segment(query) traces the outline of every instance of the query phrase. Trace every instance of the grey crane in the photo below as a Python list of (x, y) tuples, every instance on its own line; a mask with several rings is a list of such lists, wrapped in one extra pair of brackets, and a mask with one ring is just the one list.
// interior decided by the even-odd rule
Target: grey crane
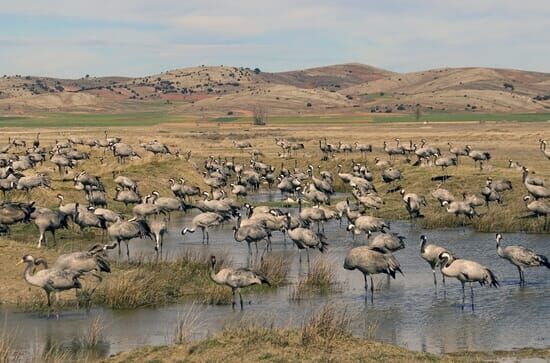
[(372, 209), (376, 210), (381, 208), (384, 204), (383, 198), (374, 192), (361, 193), (357, 188), (352, 189), (352, 194), (361, 205), (368, 209)]
[[(322, 229), (324, 232), (324, 224), (336, 215), (334, 212), (332, 215), (327, 215), (326, 210), (322, 208), (316, 207), (308, 207), (300, 211), (299, 215), (300, 219), (305, 221), (317, 223), (318, 230)], [(301, 198), (299, 201), (301, 205)]]
[(132, 190), (136, 192), (137, 190), (137, 182), (130, 178), (130, 177), (122, 175), (117, 176), (115, 171), (113, 171), (113, 180), (115, 184), (124, 189)]
[(235, 184), (231, 183), (230, 185), (231, 189), (231, 193), (235, 195), (237, 198), (241, 197), (245, 197), (247, 194), (247, 190), (246, 186), (238, 184)]
[(443, 179), (444, 183), (448, 178), (447, 168), (450, 166), (454, 166), (458, 165), (456, 157), (448, 157), (442, 156), (438, 154), (435, 154), (437, 157), (434, 163), (435, 165), (436, 166), (441, 167), (444, 174)]
[(184, 228), (181, 232), (182, 236), (188, 233), (194, 233), (199, 227), (202, 232), (202, 243), (205, 243), (205, 237), (206, 235), (206, 244), (210, 243), (209, 242), (209, 228), (219, 225), (228, 220), (229, 218), (227, 214), (223, 215), (218, 213), (212, 212), (204, 212), (199, 214), (192, 219), (191, 226), (190, 228)]
[(86, 195), (86, 199), (88, 202), (90, 206), (94, 206), (94, 207), (98, 206), (105, 207), (107, 206), (107, 196), (105, 192), (100, 190), (87, 190)]
[(304, 249), (306, 250), (308, 269), (310, 265), (309, 249), (313, 249), (317, 248), (321, 253), (325, 252), (328, 245), (326, 238), (323, 234), (314, 232), (310, 229), (297, 226), (292, 226), (291, 221), (290, 214), (287, 217), (287, 232), (289, 237), (300, 251), (299, 260), (301, 264), (302, 259), (301, 256), (301, 250)]
[(550, 160), (550, 149), (547, 149), (547, 141), (545, 140), (539, 139), (540, 149), (543, 154), (546, 158)]
[(545, 183), (544, 179), (529, 176), (530, 169), (526, 168), (527, 167), (522, 167), (522, 180), (524, 184), (536, 185), (537, 186), (545, 186)]
[[(381, 234), (377, 234), (374, 238), (370, 240), (368, 245), (371, 247), (377, 247), (381, 249), (385, 249), (391, 252), (394, 252), (405, 248), (405, 244), (404, 242), (406, 238), (395, 233), (385, 233)], [(366, 235), (370, 236), (366, 239), (370, 239), (371, 232), (369, 230)]]
[(133, 157), (141, 158), (140, 155), (135, 152), (131, 146), (124, 143), (119, 142), (112, 145), (113, 154), (117, 159), (118, 163), (124, 163), (128, 158)]
[(181, 199), (169, 197), (160, 197), (159, 191), (153, 191), (151, 194), (155, 196), (153, 203), (161, 208), (161, 210), (168, 214), (168, 218), (170, 219), (170, 213), (176, 211), (184, 211), (188, 208)]
[(100, 245), (95, 245), (86, 251), (82, 251), (64, 254), (59, 256), (55, 262), (53, 268), (64, 270), (69, 270), (78, 271), (82, 274), (91, 273), (98, 281), (95, 287), (91, 290), (90, 294), (92, 294), (102, 281), (103, 279), (101, 272), (110, 273), (111, 271), (110, 265), (104, 254), (107, 249), (111, 249), (115, 247), (115, 244), (102, 246)]
[(5, 199), (11, 199), (11, 193), (9, 194), (5, 193), (11, 191), (15, 189), (17, 185), (18, 184), (14, 181), (9, 179), (0, 179), (0, 190), (2, 191), (4, 200)]
[(127, 251), (127, 257), (129, 261), (129, 248), (128, 244), (131, 239), (138, 238), (143, 238), (148, 237), (152, 239), (153, 238), (150, 227), (146, 221), (141, 219), (132, 218), (132, 219), (126, 221), (124, 220), (120, 220), (116, 223), (112, 224), (107, 228), (107, 232), (110, 239), (116, 241), (118, 246), (118, 251), (119, 257), (121, 253), (120, 242), (124, 241), (126, 243)]
[(81, 230), (92, 227), (94, 228), (98, 228), (102, 230), (102, 239), (105, 231), (107, 229), (107, 225), (105, 219), (101, 216), (95, 214), (89, 210), (85, 208), (79, 208), (79, 203), (76, 203), (74, 213), (74, 223), (78, 225)]
[(99, 216), (104, 219), (107, 223), (115, 223), (119, 220), (121, 219), (121, 215), (109, 209), (103, 208), (88, 207), (88, 210), (92, 211), (94, 214)]
[(470, 285), (471, 295), (471, 301), (472, 311), (474, 308), (474, 295), (472, 282), (477, 282), (482, 286), (487, 284), (495, 288), (499, 287), (499, 283), (494, 273), (488, 268), (474, 261), (463, 259), (457, 259), (447, 252), (444, 252), (439, 255), (441, 270), (442, 274), (448, 277), (455, 278), (461, 282), (463, 295), (462, 304), (464, 309), (465, 299), (465, 284), (467, 281)]
[(455, 214), (455, 216), (463, 215), (468, 217), (470, 219), (475, 216), (477, 215), (477, 214), (474, 209), (469, 203), (462, 201), (455, 201), (450, 203), (446, 201), (445, 201), (441, 204), (446, 208), (446, 212)]
[[(428, 244), (427, 236), (421, 234), (420, 241), (421, 239), (420, 250), (420, 254), (422, 258), (429, 264), (432, 270), (433, 276), (434, 284), (437, 288), (437, 282), (435, 269), (439, 266), (440, 262), (439, 256), (445, 252), (451, 255), (453, 255), (449, 250), (443, 247), (433, 244)], [(442, 281), (444, 287), (445, 285), (445, 276), (442, 272)]]
[(487, 161), (491, 159), (491, 155), (490, 153), (486, 151), (472, 150), (471, 146), (470, 145), (466, 145), (466, 149), (468, 153), (468, 156), (473, 159), (476, 166), (478, 162), (482, 162)]
[(137, 204), (133, 207), (132, 212), (133, 216), (137, 218), (146, 218), (151, 215), (157, 215), (164, 212), (160, 205), (154, 204), (154, 200), (157, 196), (148, 195), (144, 197), (141, 203)]
[(355, 142), (355, 150), (360, 152), (361, 153), (361, 157), (366, 157), (366, 153), (371, 152), (372, 154), (373, 148), (372, 150), (372, 145), (368, 144), (360, 144), (357, 142)]
[(163, 219), (164, 220), (154, 220), (150, 222), (150, 229), (155, 239), (155, 247), (156, 257), (158, 261), (159, 253), (162, 257), (162, 252), (164, 237), (165, 234), (168, 233), (167, 220)]
[(431, 192), (432, 197), (433, 197), (438, 200), (441, 205), (442, 207), (443, 205), (444, 200), (445, 201), (449, 203), (455, 201), (455, 198), (453, 194), (449, 191), (447, 189), (441, 188), (442, 183), (439, 183), (436, 189)]
[(473, 207), (480, 207), (486, 205), (486, 201), (484, 197), (481, 197), (475, 194), (468, 194), (464, 191), (462, 195), (463, 197), (463, 201), (469, 204)]
[(390, 229), (390, 223), (380, 218), (375, 217), (371, 216), (360, 216), (352, 223), (347, 226), (347, 231), (352, 232), (354, 241), (356, 236), (364, 232), (366, 233), (368, 238), (368, 232), (375, 232), (379, 231), (386, 234), (386, 229)]
[(546, 199), (533, 200), (533, 198), (529, 195), (523, 196), (527, 209), (533, 212), (534, 216), (538, 217), (545, 216), (545, 229), (549, 228), (548, 227), (548, 217), (550, 214), (550, 201)]
[[(347, 254), (344, 261), (344, 269), (351, 270), (357, 269), (364, 275), (365, 291), (368, 294), (368, 287), (367, 276), (370, 276), (371, 288), (371, 302), (374, 302), (374, 283), (372, 277), (372, 275), (383, 273), (388, 275), (395, 279), (396, 273), (398, 272), (402, 273), (399, 262), (392, 253), (387, 250), (376, 247), (366, 246), (359, 246), (351, 249)], [(365, 300), (368, 298), (365, 295)]]
[(241, 310), (243, 310), (243, 301), (241, 293), (241, 289), (249, 286), (265, 284), (271, 287), (270, 283), (266, 277), (247, 268), (223, 268), (216, 272), (216, 267), (217, 261), (215, 256), (211, 256), (210, 277), (216, 284), (230, 287), (232, 291), (232, 307), (234, 310), (236, 303), (236, 292), (239, 296)]
[(509, 180), (494, 180), (490, 177), (488, 177), (487, 180), (491, 181), (491, 185), (494, 190), (500, 193), (513, 190), (512, 182)]
[(501, 246), (502, 236), (499, 232), (496, 235), (496, 243), (497, 255), (502, 258), (507, 260), (512, 264), (516, 266), (518, 270), (520, 281), (520, 285), (525, 285), (524, 268), (537, 267), (545, 266), (550, 270), (550, 263), (547, 257), (523, 246), (517, 245), (511, 245), (504, 247)]
[(423, 218), (423, 216), (421, 213), (421, 208), (427, 206), (426, 198), (415, 193), (406, 193), (404, 189), (401, 189), (400, 193), (405, 204), (406, 209), (409, 214), (410, 219)]
[(0, 204), (0, 226), (3, 232), (9, 233), (9, 226), (18, 223), (28, 223), (36, 209), (34, 201), (30, 203), (1, 201)]
[(388, 147), (388, 145), (386, 141), (384, 141), (383, 144), (383, 150), (387, 153), (391, 160), (393, 159), (395, 155), (404, 155), (405, 153), (405, 151), (403, 147), (402, 146), (392, 147)]
[[(51, 292), (55, 293), (56, 301), (59, 301), (58, 293), (62, 291), (73, 289), (78, 289), (82, 287), (78, 277), (82, 276), (80, 271), (64, 270), (53, 268), (40, 270), (33, 274), (32, 271), (35, 265), (35, 258), (30, 255), (25, 255), (18, 264), (25, 263), (27, 264), (24, 273), (24, 278), (30, 285), (42, 288), (45, 292), (47, 297), (48, 313), (48, 318), (51, 313)], [(59, 319), (59, 311), (55, 314)]]
[(124, 203), (126, 207), (129, 204), (136, 204), (141, 202), (142, 200), (141, 196), (135, 191), (133, 190), (124, 190), (120, 187), (116, 187), (115, 190), (116, 192), (114, 197), (113, 200)]
[(28, 193), (32, 189), (40, 187), (45, 187), (51, 189), (49, 178), (43, 173), (38, 174), (33, 176), (25, 176), (20, 178), (17, 182), (16, 188), (19, 190), (24, 190)]
[(68, 219), (69, 215), (64, 213), (60, 211), (54, 211), (47, 209), (40, 212), (34, 219), (34, 223), (38, 228), (39, 231), (38, 248), (41, 248), (43, 242), (45, 245), (47, 242), (45, 233), (48, 231), (51, 232), (54, 243), (56, 245), (55, 230), (63, 228), (68, 228)]
[(449, 142), (448, 141), (449, 151), (450, 153), (456, 156), (456, 163), (458, 166), (460, 156), (467, 156), (468, 154), (468, 150), (464, 147), (465, 148), (455, 147)]
[(157, 155), (161, 155), (172, 154), (172, 153), (168, 147), (168, 146), (156, 140), (153, 141), (146, 144), (141, 144), (141, 145), (144, 149), (144, 150), (152, 153), (156, 156)]
[(502, 197), (500, 193), (499, 193), (493, 188), (491, 179), (487, 179), (489, 180), (486, 180), (486, 184), (481, 193), (484, 198), (485, 199), (487, 208), (489, 208), (490, 202), (495, 202), (495, 201), (500, 204), (502, 201)]
[(402, 174), (400, 170), (392, 167), (390, 167), (383, 170), (381, 175), (384, 182), (390, 185), (390, 190), (389, 188), (388, 192), (394, 191), (391, 189), (391, 185), (402, 178)]
[[(255, 223), (233, 226), (234, 235), (234, 239), (238, 242), (247, 242), (248, 248), (249, 256), (253, 256), (252, 255), (251, 243), (255, 243), (256, 247), (256, 253), (258, 253), (258, 248), (257, 243), (265, 239), (268, 245), (271, 235), (261, 224), (258, 220)], [(264, 252), (267, 251), (267, 244)]]
[(539, 199), (550, 198), (550, 189), (547, 187), (538, 185), (534, 185), (526, 183), (524, 183), (525, 186), (530, 195), (532, 195), (535, 199)]
[(73, 160), (66, 157), (66, 156), (59, 153), (55, 153), (51, 156), (50, 161), (56, 165), (57, 165), (59, 174), (62, 175), (67, 171), (67, 168), (72, 168), (76, 166), (76, 162)]

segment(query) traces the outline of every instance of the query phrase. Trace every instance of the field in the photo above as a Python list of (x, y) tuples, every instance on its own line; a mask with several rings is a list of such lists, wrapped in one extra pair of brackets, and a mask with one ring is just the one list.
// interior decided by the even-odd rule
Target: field
[[(236, 149), (232, 142), (246, 140), (263, 153), (262, 161), (278, 168), (282, 166), (304, 170), (310, 164), (335, 173), (338, 164), (342, 164), (344, 171), (349, 170), (353, 161), (367, 164), (375, 176), (375, 182), (386, 203), (375, 215), (392, 220), (409, 218), (399, 193), (386, 193), (390, 187), (383, 184), (380, 177), (381, 168), (374, 165), (374, 157), (389, 160), (381, 147), (384, 140), (393, 145), (396, 137), (406, 144), (410, 138), (417, 143), (423, 138), (446, 154), (448, 141), (458, 146), (469, 144), (474, 148), (489, 151), (493, 157), (481, 171), (468, 157), (461, 158), (459, 166), (447, 169), (450, 177), (445, 187), (459, 197), (463, 192), (479, 193), (488, 177), (511, 180), (515, 189), (504, 194), (504, 204), (477, 208), (480, 216), (470, 220), (447, 214), (429, 194), (438, 184), (431, 179), (442, 176), (442, 171), (434, 167), (414, 167), (397, 157), (393, 165), (403, 171), (404, 178), (399, 185), (407, 191), (426, 196), (429, 205), (422, 210), (425, 217), (415, 222), (426, 228), (442, 228), (466, 225), (476, 230), (489, 232), (522, 231), (533, 233), (546, 233), (543, 219), (521, 218), (528, 214), (522, 199), (526, 192), (518, 170), (508, 168), (509, 158), (524, 164), (539, 177), (550, 179), (549, 162), (539, 150), (538, 140), (549, 136), (539, 121), (545, 121), (550, 115), (477, 115), (472, 119), (461, 114), (436, 114), (423, 116), (429, 123), (418, 124), (391, 117), (338, 115), (293, 117), (273, 116), (266, 126), (253, 126), (248, 118), (195, 118), (168, 113), (157, 112), (141, 114), (53, 114), (1, 119), (4, 137), (21, 138), (30, 142), (39, 131), (41, 144), (47, 146), (71, 136), (101, 139), (107, 129), (109, 136), (120, 136), (143, 157), (120, 165), (109, 153), (83, 146), (77, 148), (91, 153), (91, 158), (82, 162), (70, 173), (61, 177), (49, 162), (36, 168), (51, 176), (53, 190), (41, 189), (32, 191), (28, 198), (24, 192), (13, 192), (14, 200), (35, 200), (39, 206), (52, 207), (57, 206), (56, 193), (62, 193), (67, 201), (86, 203), (83, 193), (75, 190), (71, 179), (75, 172), (87, 169), (102, 178), (109, 196), (109, 209), (128, 214), (132, 212), (121, 203), (111, 201), (115, 187), (111, 175), (113, 171), (120, 172), (138, 181), (143, 195), (157, 189), (162, 196), (171, 196), (168, 179), (184, 177), (190, 183), (208, 191), (198, 168), (208, 156), (221, 157), (247, 165), (250, 160), (249, 152)], [(204, 256), (183, 256), (177, 265), (182, 276), (200, 274), (198, 279), (176, 279), (167, 284), (155, 284), (155, 279), (166, 279), (174, 267), (170, 262), (161, 262), (157, 265), (144, 261), (117, 264), (109, 282), (100, 287), (91, 303), (117, 309), (164, 305), (191, 298), (206, 304), (229, 304), (230, 292), (213, 285), (207, 278), (208, 263)], [(22, 269), (13, 266), (22, 255), (29, 253), (44, 256), (51, 262), (58, 254), (92, 245), (100, 239), (99, 233), (92, 231), (81, 233), (72, 228), (58, 233), (58, 245), (39, 250), (35, 247), (38, 236), (37, 228), (32, 224), (13, 226), (11, 235), (0, 240), (0, 278), (1, 303), (23, 310), (44, 310), (43, 292), (29, 288), (21, 277)], [(115, 357), (113, 361), (134, 361), (144, 354), (152, 360), (172, 361), (176, 355), (189, 354), (188, 360), (200, 361), (203, 354), (216, 354), (217, 347), (243, 340), (248, 341), (252, 337), (229, 331), (197, 345), (147, 349)], [(364, 159), (358, 152), (347, 155), (338, 152), (330, 161), (321, 161), (318, 141), (326, 137), (332, 144), (357, 142), (372, 144), (375, 150)], [(137, 145), (156, 138), (182, 155), (154, 156), (145, 152)], [(381, 354), (380, 359), (389, 361), (429, 360), (440, 359), (427, 355), (409, 355), (405, 350), (393, 348)], [(288, 356), (280, 350), (281, 344), (292, 347), (301, 354), (296, 342), (298, 332), (288, 333), (289, 341), (281, 343), (283, 332), (274, 337), (269, 360)], [(283, 138), (306, 145), (296, 156), (282, 159), (274, 138)], [(141, 282), (150, 294), (126, 294), (128, 278)], [(373, 343), (350, 354), (349, 359), (382, 348)], [(317, 352), (319, 359), (332, 359), (340, 350)], [(73, 294), (63, 294), (64, 307), (74, 306)], [(336, 177), (336, 189), (341, 192), (350, 190)], [(462, 357), (441, 357), (445, 361), (456, 361)], [(239, 348), (234, 353), (236, 357), (249, 348)], [(184, 155), (191, 150), (191, 158), (187, 161)], [(482, 355), (471, 359), (487, 359)], [(508, 122), (509, 118), (523, 122)]]

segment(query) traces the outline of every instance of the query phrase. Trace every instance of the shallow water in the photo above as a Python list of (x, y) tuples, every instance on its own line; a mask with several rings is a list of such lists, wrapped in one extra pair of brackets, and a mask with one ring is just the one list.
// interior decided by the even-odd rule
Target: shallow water
[[(388, 284), (385, 276), (375, 277), (376, 289), (374, 303), (366, 302), (362, 273), (344, 270), (342, 265), (345, 254), (352, 247), (365, 243), (363, 236), (354, 242), (349, 234), (335, 221), (326, 225), (325, 230), (329, 243), (327, 257), (334, 265), (343, 290), (339, 293), (311, 298), (298, 303), (289, 301), (290, 286), (285, 286), (271, 293), (246, 295), (245, 312), (233, 311), (230, 306), (193, 306), (200, 314), (200, 325), (192, 333), (194, 338), (202, 338), (229, 324), (237, 324), (242, 319), (253, 319), (280, 326), (299, 326), (309, 314), (330, 300), (354, 316), (353, 332), (359, 336), (366, 335), (372, 325), (376, 325), (374, 337), (379, 340), (400, 345), (414, 350), (440, 353), (464, 350), (506, 350), (525, 347), (545, 347), (550, 345), (550, 289), (549, 270), (536, 267), (526, 272), (527, 286), (519, 288), (517, 268), (496, 256), (494, 234), (478, 233), (466, 228), (425, 231), (416, 226), (401, 222), (393, 222), (390, 229), (407, 237), (405, 249), (396, 253), (404, 273)], [(47, 319), (40, 314), (14, 312), (5, 308), (1, 310), (7, 328), (17, 327), (18, 344), (24, 351), (39, 350), (52, 343), (70, 342), (75, 336), (84, 334), (90, 321), (99, 315), (107, 325), (104, 334), (106, 342), (101, 348), (104, 355), (132, 349), (144, 344), (169, 344), (178, 314), (188, 311), (192, 302), (152, 309), (138, 309), (125, 311), (95, 308), (88, 313), (81, 311), (62, 312), (60, 320)], [(473, 259), (491, 268), (500, 280), (502, 286), (498, 289), (475, 286), (475, 310), (471, 311), (469, 291), (463, 310), (460, 282), (448, 278), (445, 294), (441, 286), (436, 293), (429, 265), (419, 257), (419, 239), (421, 234), (426, 234), (431, 242), (446, 246), (462, 258)], [(210, 245), (202, 245), (200, 232), (181, 236), (180, 231), (185, 226), (190, 226), (194, 213), (186, 215), (172, 217), (170, 230), (164, 241), (164, 258), (171, 258), (186, 248), (227, 255), (236, 266), (245, 266), (247, 262), (247, 245), (235, 242), (232, 236), (231, 224), (210, 231)], [(288, 281), (293, 282), (306, 273), (307, 265), (298, 263), (298, 250), (288, 242), (285, 248), (281, 233), (274, 233), (273, 253), (282, 253), (292, 262)], [(519, 243), (545, 255), (550, 255), (550, 238), (546, 235), (516, 233), (504, 235), (504, 243)], [(153, 243), (149, 240), (130, 241), (131, 256), (153, 255)], [(312, 258), (319, 255), (319, 251), (310, 250)], [(117, 253), (115, 249), (110, 256), (116, 259)], [(437, 277), (440, 285), (440, 273)]]

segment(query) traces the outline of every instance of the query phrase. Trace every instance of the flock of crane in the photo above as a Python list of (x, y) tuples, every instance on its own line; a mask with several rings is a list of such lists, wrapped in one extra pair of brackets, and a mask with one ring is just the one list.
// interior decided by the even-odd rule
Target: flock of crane
[[(0, 186), (5, 196), (0, 205), (0, 231), (5, 234), (10, 232), (9, 225), (33, 222), (39, 230), (38, 247), (47, 244), (46, 232), (50, 232), (55, 243), (55, 231), (69, 226), (69, 221), (83, 229), (97, 228), (110, 240), (105, 244), (97, 244), (86, 251), (63, 254), (49, 267), (46, 259), (25, 255), (20, 262), (27, 264), (24, 275), (26, 282), (44, 289), (51, 310), (51, 294), (65, 290), (81, 288), (80, 277), (89, 273), (101, 282), (103, 273), (112, 271), (105, 250), (117, 248), (120, 259), (122, 241), (126, 246), (126, 256), (130, 259), (129, 242), (137, 238), (151, 238), (154, 242), (154, 250), (162, 255), (163, 238), (168, 229), (170, 214), (195, 209), (201, 211), (181, 231), (182, 236), (201, 229), (203, 243), (210, 243), (209, 229), (234, 221), (233, 235), (236, 242), (247, 242), (249, 259), (259, 255), (258, 243), (266, 242), (262, 255), (271, 251), (271, 234), (278, 232), (289, 238), (300, 251), (305, 249), (309, 269), (309, 249), (325, 252), (329, 243), (324, 233), (324, 223), (334, 219), (349, 221), (346, 228), (354, 237), (366, 234), (367, 244), (350, 250), (345, 258), (344, 269), (357, 269), (364, 275), (365, 289), (368, 294), (368, 276), (370, 280), (371, 300), (374, 293), (372, 275), (383, 273), (394, 278), (402, 270), (394, 252), (404, 248), (404, 237), (391, 232), (390, 223), (373, 215), (384, 203), (384, 196), (376, 191), (373, 172), (366, 161), (352, 163), (347, 169), (339, 163), (336, 170), (323, 170), (322, 166), (308, 165), (305, 169), (284, 167), (284, 162), (279, 169), (262, 161), (263, 152), (252, 149), (250, 142), (233, 142), (234, 148), (250, 151), (251, 159), (245, 163), (210, 156), (199, 165), (191, 159), (191, 151), (184, 157), (157, 140), (139, 144), (144, 151), (159, 155), (167, 155), (190, 164), (190, 172), (201, 172), (206, 189), (186, 183), (185, 179), (168, 179), (173, 196), (162, 196), (154, 190), (142, 197), (137, 181), (113, 171), (112, 176), (116, 185), (113, 200), (133, 206), (130, 218), (107, 208), (109, 203), (105, 186), (100, 177), (86, 170), (75, 173), (71, 181), (76, 189), (84, 193), (85, 203), (67, 202), (62, 194), (57, 194), (58, 209), (37, 206), (33, 201), (11, 201), (11, 193), (16, 189), (28, 193), (35, 188), (51, 188), (48, 176), (42, 172), (28, 177), (22, 172), (32, 172), (38, 164), (53, 163), (63, 178), (95, 149), (104, 150), (98, 153), (101, 164), (111, 154), (121, 164), (140, 156), (131, 145), (124, 143), (120, 137), (108, 137), (106, 132), (104, 140), (72, 138), (56, 142), (48, 147), (42, 146), (38, 134), (29, 149), (24, 140), (10, 139), (8, 144), (0, 149)], [(400, 192), (404, 207), (412, 219), (422, 217), (422, 209), (427, 205), (426, 197), (403, 189), (397, 185), (402, 176), (395, 159), (420, 167), (441, 167), (446, 173), (431, 194), (448, 213), (467, 218), (477, 217), (476, 208), (502, 202), (504, 193), (512, 189), (511, 181), (487, 179), (480, 194), (463, 194), (461, 199), (443, 187), (448, 178), (446, 169), (459, 164), (459, 159), (469, 157), (482, 168), (491, 158), (490, 152), (477, 150), (468, 145), (460, 149), (449, 143), (448, 156), (422, 139), (419, 146), (411, 141), (405, 146), (396, 138), (396, 146), (391, 146), (384, 140), (383, 149), (390, 160), (374, 159), (374, 167), (380, 172), (381, 180), (388, 185), (388, 192)], [(461, 282), (463, 291), (466, 283), (470, 284), (473, 308), (473, 282), (497, 287), (499, 283), (494, 273), (488, 268), (476, 262), (460, 258), (446, 248), (428, 243), (427, 236), (421, 236), (420, 256), (431, 266), (436, 286), (436, 268), (440, 269), (442, 276), (456, 278)], [(542, 179), (530, 176), (528, 168), (510, 160), (509, 167), (522, 172), (526, 207), (534, 217), (544, 217), (547, 225), (550, 212), (550, 190)], [(214, 282), (232, 288), (234, 308), (238, 293), (242, 309), (241, 288), (269, 282), (265, 277), (249, 269), (217, 268), (216, 259), (211, 257), (211, 277)], [(524, 267), (550, 266), (546, 257), (519, 245), (501, 247), (502, 235), (496, 234), (497, 254), (517, 267), (521, 283), (525, 282)], [(286, 209), (246, 203), (248, 193), (258, 191), (262, 184), (277, 188), (283, 201), (294, 204), (297, 208)], [(336, 153), (360, 152), (363, 157), (374, 149), (371, 145), (339, 143), (335, 146), (324, 139), (318, 141), (323, 160), (333, 159)], [(346, 199), (331, 204), (336, 177), (342, 181), (350, 193)], [(303, 149), (304, 145), (275, 139), (284, 156)], [(540, 152), (550, 160), (545, 140), (540, 140)], [(89, 147), (89, 152), (79, 150), (78, 145)]]

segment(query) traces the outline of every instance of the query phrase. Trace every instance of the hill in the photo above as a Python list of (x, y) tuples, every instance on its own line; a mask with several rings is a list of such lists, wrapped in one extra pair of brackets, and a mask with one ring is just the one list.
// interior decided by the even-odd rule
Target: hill
[(273, 114), (363, 113), (367, 112), (394, 113), (411, 113), (418, 107), (424, 110), (451, 112), (513, 113), (546, 112), (550, 109), (550, 74), (517, 70), (482, 68), (446, 68), (407, 73), (397, 73), (362, 64), (352, 63), (276, 73), (263, 72), (258, 69), (228, 66), (202, 66), (178, 69), (137, 78), (119, 77), (88, 77), (72, 80), (30, 76), (5, 76), (0, 79), (0, 109), (5, 114), (22, 114), (38, 111), (99, 111), (106, 112), (145, 111), (157, 109), (168, 103), (175, 112), (194, 114), (250, 114), (255, 106), (263, 105)]

